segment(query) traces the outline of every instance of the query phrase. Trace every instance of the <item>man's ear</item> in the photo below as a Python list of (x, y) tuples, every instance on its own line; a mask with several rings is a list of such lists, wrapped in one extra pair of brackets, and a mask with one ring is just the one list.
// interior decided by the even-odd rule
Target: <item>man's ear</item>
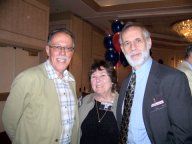
[(151, 49), (152, 45), (152, 41), (150, 37), (147, 41), (148, 48)]
[(47, 44), (45, 48), (47, 56), (51, 55), (50, 54), (49, 50), (50, 50), (48, 45)]

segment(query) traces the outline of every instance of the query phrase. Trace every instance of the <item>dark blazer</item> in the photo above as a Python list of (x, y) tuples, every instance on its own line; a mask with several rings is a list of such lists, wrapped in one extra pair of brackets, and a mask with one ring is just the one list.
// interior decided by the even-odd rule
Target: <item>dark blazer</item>
[[(160, 64), (153, 60), (152, 65), (147, 82), (144, 96), (143, 105), (143, 117), (148, 136), (149, 136), (151, 143), (156, 144), (178, 144), (182, 143), (187, 144), (192, 144), (192, 98), (187, 78), (184, 73), (177, 70), (164, 65)], [(121, 122), (122, 116), (122, 105), (125, 95), (126, 89), (129, 81), (130, 75), (128, 78), (124, 80), (119, 94), (119, 98), (117, 106), (117, 120), (119, 127)]]

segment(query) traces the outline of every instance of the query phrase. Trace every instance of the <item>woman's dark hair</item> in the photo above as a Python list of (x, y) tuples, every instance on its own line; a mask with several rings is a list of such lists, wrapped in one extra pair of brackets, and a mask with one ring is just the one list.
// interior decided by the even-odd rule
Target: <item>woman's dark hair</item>
[(59, 28), (57, 29), (56, 29), (50, 32), (48, 36), (48, 45), (50, 45), (51, 41), (55, 34), (60, 33), (64, 33), (68, 35), (72, 38), (73, 44), (73, 48), (75, 48), (75, 38), (72, 32), (69, 30), (65, 28)]
[(91, 68), (89, 74), (89, 80), (91, 80), (91, 75), (97, 70), (102, 70), (102, 67), (105, 69), (113, 84), (112, 85), (112, 92), (118, 91), (117, 90), (117, 74), (115, 69), (114, 68), (113, 64), (111, 62), (102, 60), (96, 60), (91, 66)]

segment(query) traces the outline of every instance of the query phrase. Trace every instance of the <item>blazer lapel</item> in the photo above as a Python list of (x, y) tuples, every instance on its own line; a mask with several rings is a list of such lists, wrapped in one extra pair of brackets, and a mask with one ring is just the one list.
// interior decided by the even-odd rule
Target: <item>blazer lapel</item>
[(145, 95), (144, 93), (143, 108), (143, 116), (144, 122), (146, 129), (147, 132), (151, 141), (153, 141), (152, 137), (153, 137), (151, 132), (149, 123), (150, 119), (151, 104), (154, 102), (156, 95), (160, 92), (157, 92), (161, 89), (159, 88), (160, 86), (160, 80), (158, 74), (160, 70), (157, 62), (154, 61), (153, 60), (152, 65), (147, 82), (146, 86)]

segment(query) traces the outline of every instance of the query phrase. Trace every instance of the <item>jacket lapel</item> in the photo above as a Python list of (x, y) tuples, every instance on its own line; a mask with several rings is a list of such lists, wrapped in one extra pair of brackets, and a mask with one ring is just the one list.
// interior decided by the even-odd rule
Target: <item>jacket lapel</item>
[(144, 122), (146, 129), (147, 132), (151, 141), (153, 142), (152, 136), (153, 137), (151, 132), (149, 123), (150, 119), (151, 105), (154, 102), (155, 98), (159, 92), (158, 92), (160, 89), (160, 85), (159, 72), (160, 70), (158, 65), (160, 65), (156, 62), (154, 61), (153, 60), (152, 65), (147, 82), (146, 86), (145, 95), (144, 93), (143, 108), (143, 116)]

